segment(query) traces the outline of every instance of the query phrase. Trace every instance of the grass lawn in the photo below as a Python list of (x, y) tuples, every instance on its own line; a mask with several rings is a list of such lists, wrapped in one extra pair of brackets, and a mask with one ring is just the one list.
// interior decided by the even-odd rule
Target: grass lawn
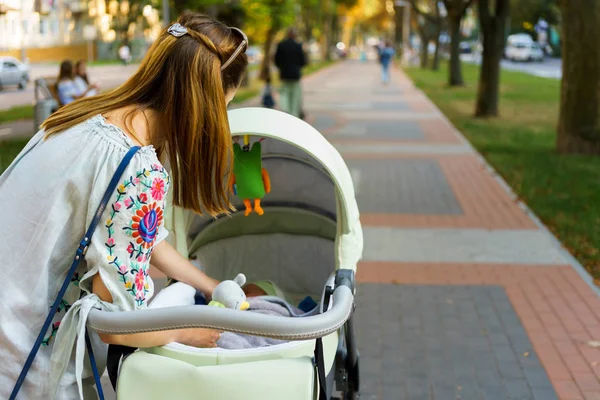
[(20, 120), (25, 119), (33, 119), (34, 110), (32, 105), (24, 105), (22, 106), (18, 106), (5, 110), (0, 110), (0, 124), (8, 122)]
[(559, 107), (560, 81), (532, 76), (520, 72), (502, 71), (501, 86), (500, 117), (496, 119), (478, 120), (473, 118), (479, 66), (463, 64), (463, 71), (466, 84), (465, 88), (450, 88), (446, 87), (447, 71), (445, 66), (438, 72), (428, 71), (412, 68), (406, 71), (420, 89), (424, 91), (441, 110), (503, 177), (518, 195), (558, 237), (596, 279), (600, 279), (600, 157), (560, 155), (555, 151), (556, 129)]

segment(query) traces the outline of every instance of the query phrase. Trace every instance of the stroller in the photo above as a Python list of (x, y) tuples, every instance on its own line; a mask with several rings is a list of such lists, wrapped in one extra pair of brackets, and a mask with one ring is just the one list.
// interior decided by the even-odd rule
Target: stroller
[(208, 275), (220, 280), (230, 279), (241, 271), (251, 280), (273, 280), (285, 293), (287, 298), (301, 298), (308, 295), (319, 301), (320, 313), (302, 318), (291, 318), (206, 306), (185, 306), (114, 313), (92, 310), (87, 325), (98, 332), (117, 334), (189, 327), (204, 327), (257, 336), (286, 340), (281, 344), (242, 350), (208, 349), (194, 348), (175, 343), (156, 348), (140, 349), (125, 358), (120, 365), (117, 386), (117, 398), (162, 399), (241, 399), (245, 400), (294, 399), (357, 399), (359, 388), (359, 359), (353, 325), (355, 283), (354, 274), (362, 254), (363, 238), (351, 176), (341, 156), (323, 136), (304, 121), (278, 111), (261, 108), (242, 108), (228, 112), (233, 138), (249, 135), (251, 144), (262, 138), (262, 167), (269, 171), (272, 190), (262, 201), (263, 216), (255, 213), (245, 216), (243, 199), (233, 199), (237, 212), (222, 218), (202, 217), (180, 210), (170, 228), (187, 239), (185, 245), (191, 259), (198, 261)]

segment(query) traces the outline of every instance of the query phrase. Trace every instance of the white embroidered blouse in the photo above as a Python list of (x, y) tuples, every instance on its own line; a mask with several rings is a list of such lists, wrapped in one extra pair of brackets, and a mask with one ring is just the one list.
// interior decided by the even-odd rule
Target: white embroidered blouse
[[(133, 143), (122, 131), (99, 115), (44, 141), (44, 131), (39, 131), (0, 178), (0, 352), (0, 399), (8, 397), (70, 266), (76, 250), (117, 167)], [(169, 176), (159, 161), (153, 148), (149, 146), (138, 151), (121, 177), (121, 183), (113, 194), (93, 236), (84, 262), (80, 264), (51, 327), (45, 334), (43, 343), (18, 398), (23, 399), (51, 399), (55, 393), (58, 399), (95, 398), (92, 373), (85, 360), (85, 323), (89, 310), (94, 307), (110, 310), (132, 310), (146, 307), (153, 293), (153, 283), (149, 275), (149, 262), (153, 247), (168, 235), (162, 220), (166, 194), (169, 186)], [(113, 298), (113, 304), (105, 303), (91, 293), (92, 277), (98, 272)], [(94, 332), (89, 331), (100, 372), (104, 369), (107, 347)]]

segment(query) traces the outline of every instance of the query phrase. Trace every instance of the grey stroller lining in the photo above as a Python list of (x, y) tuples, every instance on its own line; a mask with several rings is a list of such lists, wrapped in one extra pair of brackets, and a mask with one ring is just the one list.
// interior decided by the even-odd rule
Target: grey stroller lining
[[(277, 297), (271, 296), (260, 296), (247, 299), (250, 306), (245, 312), (296, 318), (312, 315), (320, 310), (318, 306), (306, 313), (292, 306), (285, 301)], [(219, 348), (231, 350), (246, 349), (264, 347), (286, 343), (287, 341), (258, 336), (241, 334), (232, 332), (224, 332), (217, 344)]]

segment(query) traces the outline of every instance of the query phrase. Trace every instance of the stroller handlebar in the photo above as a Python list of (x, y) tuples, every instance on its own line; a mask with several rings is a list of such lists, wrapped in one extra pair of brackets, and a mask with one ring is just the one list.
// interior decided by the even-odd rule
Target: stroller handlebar
[(190, 328), (210, 328), (232, 332), (292, 341), (308, 340), (326, 336), (342, 327), (354, 311), (354, 298), (352, 290), (346, 286), (340, 286), (335, 289), (331, 308), (324, 313), (302, 318), (294, 318), (205, 306), (190, 306), (170, 307), (119, 312), (111, 312), (94, 309), (90, 311), (87, 322), (88, 327), (100, 333), (111, 334), (129, 334), (156, 331)]

